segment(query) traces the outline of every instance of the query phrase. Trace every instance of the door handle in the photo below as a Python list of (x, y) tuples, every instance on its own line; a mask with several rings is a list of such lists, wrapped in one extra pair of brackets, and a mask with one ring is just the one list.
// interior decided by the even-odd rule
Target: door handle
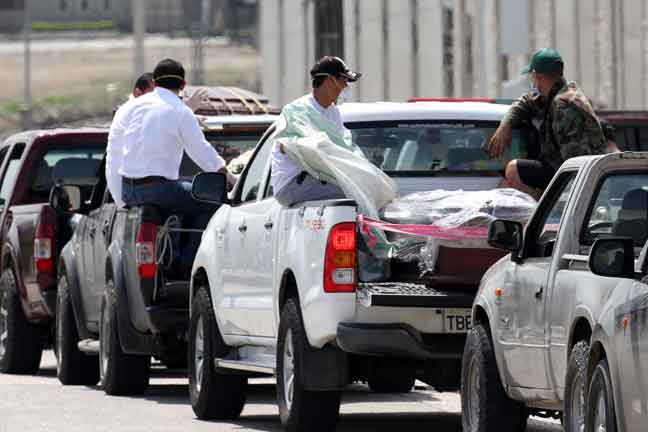
[(104, 236), (107, 236), (109, 228), (110, 228), (110, 223), (107, 221), (105, 221), (102, 227), (102, 232)]
[(271, 230), (273, 227), (273, 223), (272, 221), (268, 221), (264, 224), (264, 228), (268, 230)]
[(89, 230), (89, 235), (90, 237), (94, 237), (96, 230), (96, 225), (90, 225)]
[(536, 299), (540, 299), (542, 296), (544, 288), (545, 287), (541, 286), (540, 287), (535, 293), (535, 297)]
[(247, 231), (247, 225), (244, 223), (238, 227), (239, 232), (243, 233)]

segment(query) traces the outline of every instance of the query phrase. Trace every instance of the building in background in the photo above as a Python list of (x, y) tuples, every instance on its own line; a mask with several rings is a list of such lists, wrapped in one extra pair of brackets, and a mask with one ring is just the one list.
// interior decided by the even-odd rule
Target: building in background
[(364, 101), (388, 100), (402, 101), (412, 97), (516, 97), (527, 88), (526, 80), (520, 79), (519, 71), (536, 48), (547, 46), (557, 47), (565, 59), (567, 78), (579, 82), (597, 106), (615, 109), (648, 109), (648, 2), (643, 0), (318, 0), (263, 0), (260, 4), (260, 43), (263, 60), (262, 81), (263, 91), (274, 103), (283, 104), (310, 90), (309, 69), (317, 58), (326, 54), (343, 56), (351, 67), (364, 73), (363, 79), (353, 86), (354, 99)]
[[(258, 0), (147, 0), (148, 4), (146, 9), (147, 15), (147, 31), (154, 33), (169, 33), (189, 30), (191, 23), (200, 19), (204, 9), (209, 16), (206, 19), (208, 35), (228, 35), (234, 39), (249, 42), (257, 42), (253, 35), (257, 32)], [(32, 22), (65, 23), (88, 23), (100, 21), (108, 21), (113, 23), (116, 29), (128, 32), (132, 31), (132, 1), (144, 1), (142, 0), (29, 0)], [(0, 0), (0, 33), (16, 33), (22, 29), (25, 0)]]

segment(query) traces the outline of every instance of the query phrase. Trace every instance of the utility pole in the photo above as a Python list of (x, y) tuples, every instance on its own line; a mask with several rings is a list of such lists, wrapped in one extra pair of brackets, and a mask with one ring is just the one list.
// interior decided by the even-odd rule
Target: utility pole
[(144, 36), (146, 29), (146, 6), (147, 0), (133, 0), (132, 4), (133, 22), (133, 27), (135, 43), (134, 74), (137, 77), (145, 72)]
[(196, 85), (205, 85), (204, 68), (204, 43), (207, 36), (211, 15), (209, 0), (195, 0), (199, 11), (198, 16), (194, 18), (190, 24), (190, 32), (192, 39), (193, 50), (192, 67), (192, 80), (191, 84)]
[(30, 49), (31, 35), (31, 27), (30, 4), (30, 0), (24, 0), (24, 25), (23, 29), (24, 43), (24, 103), (21, 112), (21, 121), (23, 130), (32, 128), (33, 121), (32, 116), (32, 103), (31, 80), (31, 53)]

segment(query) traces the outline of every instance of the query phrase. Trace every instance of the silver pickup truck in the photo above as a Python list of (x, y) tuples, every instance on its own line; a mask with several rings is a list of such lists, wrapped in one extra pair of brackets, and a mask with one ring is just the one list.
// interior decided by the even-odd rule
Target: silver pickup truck
[(524, 229), (519, 223), (502, 220), (492, 222), (489, 232), (489, 244), (512, 252), (491, 267), (483, 277), (473, 307), (473, 328), (468, 335), (462, 363), (462, 422), (465, 431), (524, 431), (528, 415), (562, 418), (566, 431), (581, 431), (584, 427), (588, 356), (593, 333), (597, 330), (600, 317), (613, 299), (621, 278), (592, 273), (588, 260), (592, 245), (600, 238), (620, 236), (632, 239), (634, 257), (647, 239), (646, 219), (648, 210), (648, 153), (624, 153), (574, 158), (564, 163), (545, 192), (532, 218)]

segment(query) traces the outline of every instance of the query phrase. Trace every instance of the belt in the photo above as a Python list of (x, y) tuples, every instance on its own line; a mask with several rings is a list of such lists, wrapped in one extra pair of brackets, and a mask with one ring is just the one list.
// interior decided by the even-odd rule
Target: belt
[(146, 176), (148, 177), (137, 178), (133, 178), (123, 177), (123, 182), (135, 186), (148, 184), (162, 181), (167, 180), (165, 177), (161, 176)]

